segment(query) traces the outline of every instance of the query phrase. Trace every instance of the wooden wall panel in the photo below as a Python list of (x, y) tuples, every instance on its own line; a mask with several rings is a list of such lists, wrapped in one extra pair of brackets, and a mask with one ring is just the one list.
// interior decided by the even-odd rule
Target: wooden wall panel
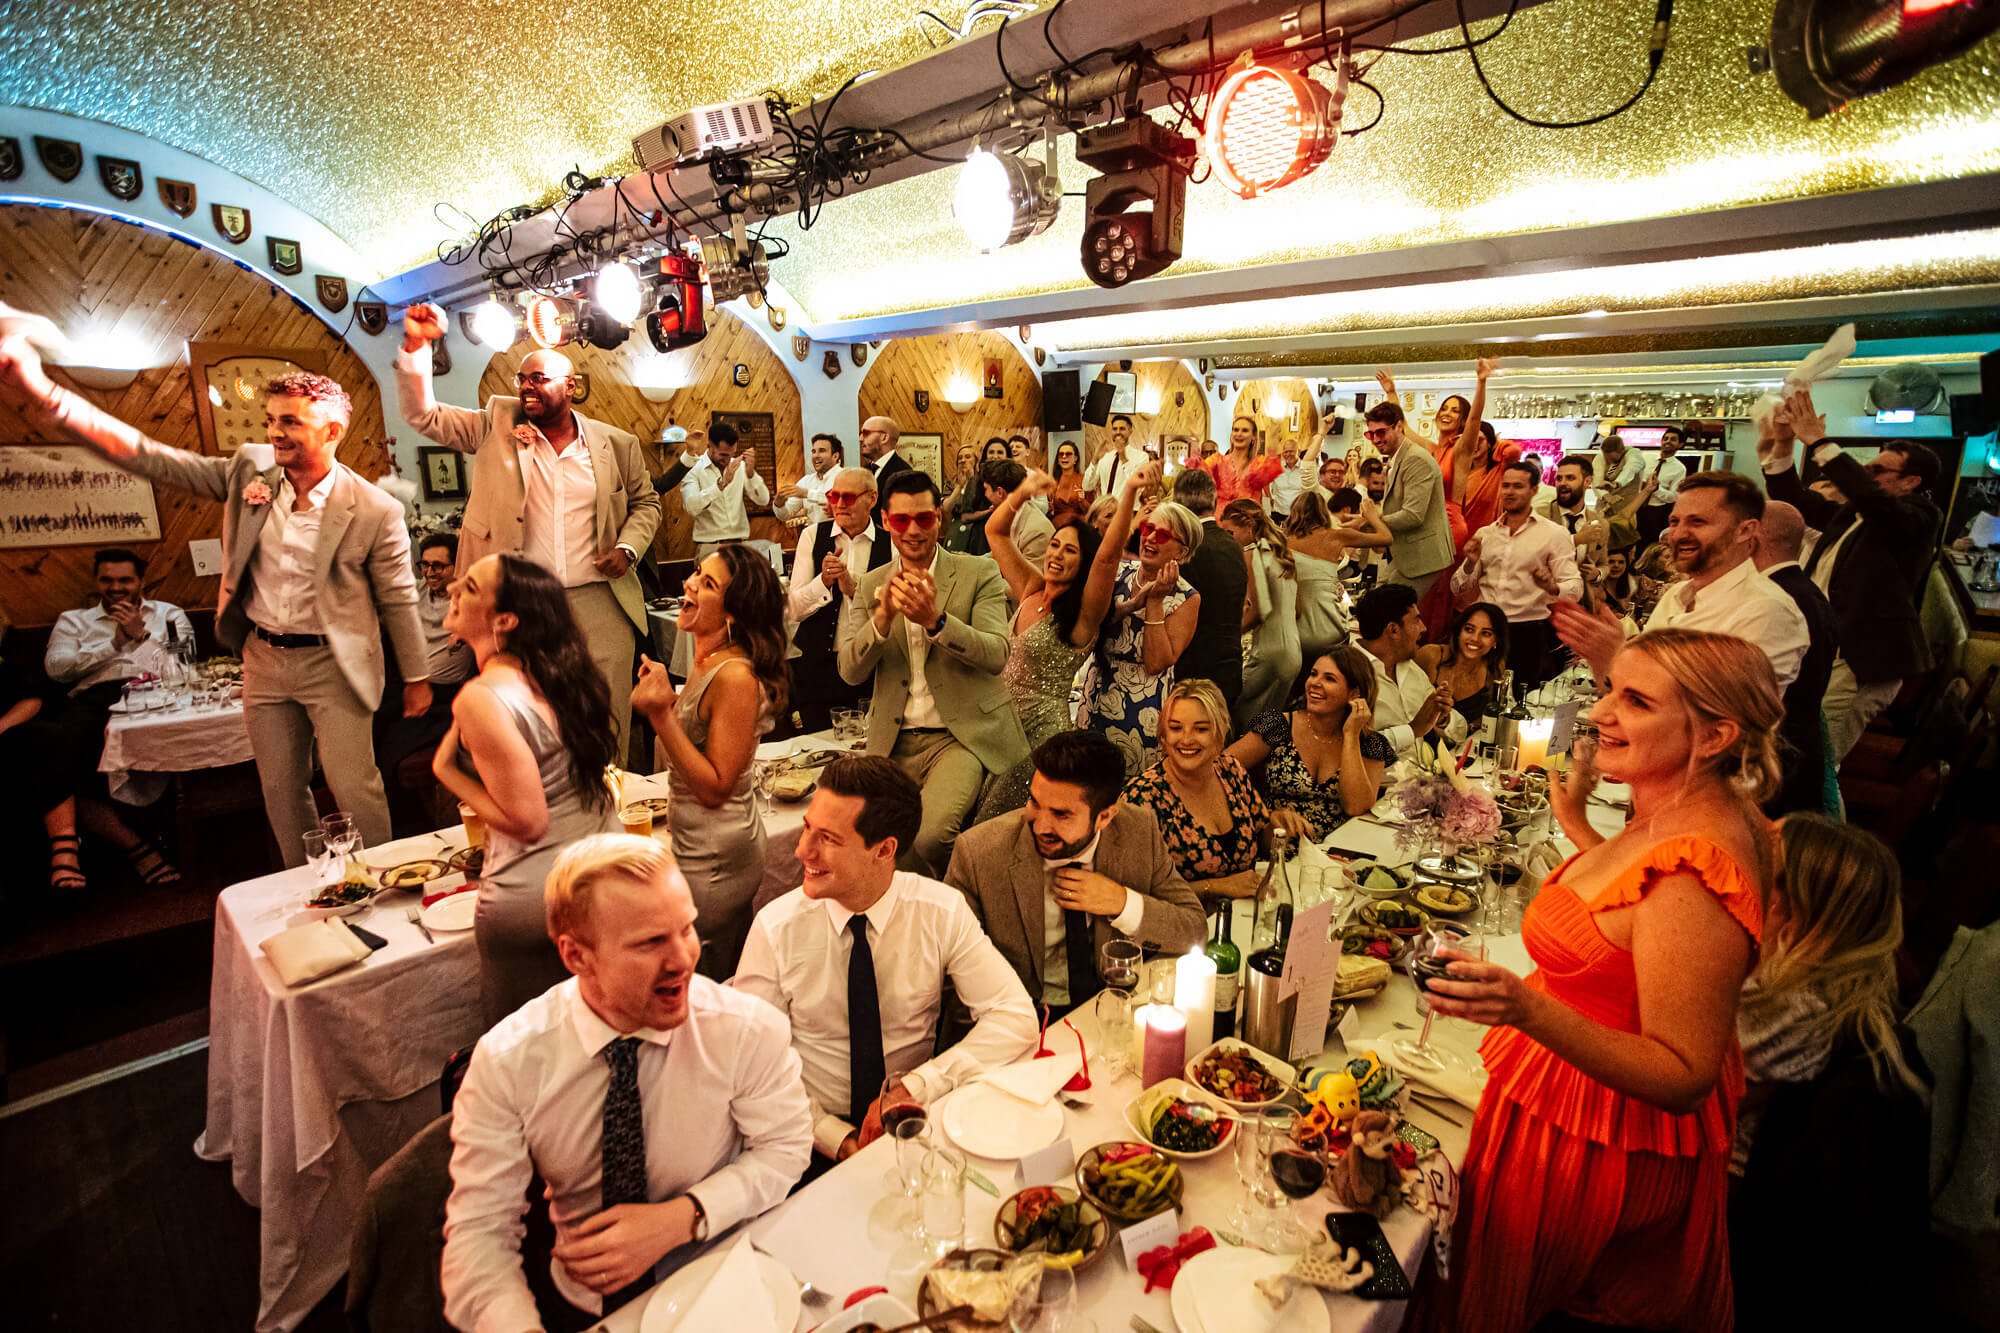
[[(948, 482), (958, 445), (969, 442), (977, 447), (990, 437), (1022, 433), (1041, 422), (1041, 383), (1015, 342), (996, 331), (917, 336), (889, 341), (872, 355), (859, 391), (856, 427), (869, 416), (882, 415), (897, 421), (904, 432), (941, 434), (944, 481)], [(973, 395), (980, 395), (986, 358), (998, 357), (1002, 365), (1002, 397), (993, 399), (977, 396), (974, 407), (961, 415), (946, 399), (953, 384), (969, 385)], [(928, 412), (917, 412), (914, 394), (919, 389), (931, 394)]]
[[(10, 304), (46, 315), (72, 336), (108, 328), (158, 348), (161, 366), (140, 372), (127, 388), (107, 391), (87, 389), (54, 370), (54, 378), (166, 445), (201, 451), (185, 346), (190, 340), (317, 350), (353, 399), (354, 417), (338, 457), (366, 477), (378, 477), (390, 467), (382, 403), (376, 381), (361, 359), (318, 316), (287, 292), (226, 257), (155, 229), (88, 211), (29, 204), (0, 205), (0, 290)], [(90, 546), (0, 551), (0, 603), (16, 625), (41, 626), (95, 598)], [(221, 506), (156, 486), (162, 539), (136, 547), (148, 560), (147, 595), (192, 609), (213, 608), (220, 585), (217, 576), (196, 577), (185, 551), (189, 541), (220, 536)], [(19, 443), (42, 440), (17, 414), (0, 406), (0, 442)]]
[[(1142, 442), (1182, 437), (1196, 444), (1209, 437), (1209, 406), (1200, 382), (1182, 361), (1135, 362), (1132, 372), (1137, 380), (1136, 398), (1139, 410), (1133, 412), (1134, 438)], [(1095, 461), (1109, 440), (1108, 428), (1086, 424), (1083, 428), (1086, 466)]]
[[(1303, 451), (1319, 431), (1319, 417), (1312, 385), (1299, 377), (1248, 380), (1242, 384), (1226, 419), (1217, 421), (1218, 438), (1225, 439), (1236, 415), (1248, 415), (1257, 420), (1265, 451), (1277, 453), (1287, 440), (1295, 441)], [(1289, 423), (1289, 405), (1299, 403), (1301, 411), (1300, 425), (1295, 430)]]
[[(774, 417), (779, 485), (795, 481), (805, 470), (800, 393), (788, 367), (755, 332), (730, 311), (710, 310), (708, 336), (700, 343), (664, 357), (637, 348), (638, 335), (614, 352), (581, 345), (563, 349), (580, 371), (590, 374), (590, 400), (579, 408), (585, 414), (636, 434), (642, 441), (655, 476), (667, 466), (656, 443), (661, 428), (674, 423), (691, 429), (705, 428), (711, 411), (770, 412)], [(658, 559), (692, 557), (691, 524), (676, 491), (665, 495), (662, 522), (652, 550)], [(495, 394), (513, 395), (515, 371), (536, 345), (524, 338), (508, 351), (492, 357), (479, 383), (482, 400)], [(792, 544), (798, 531), (769, 516), (752, 518), (752, 535)], [(681, 385), (665, 401), (655, 402), (642, 392), (639, 383)], [(749, 367), (749, 385), (739, 388), (733, 382), (733, 367), (740, 363)]]

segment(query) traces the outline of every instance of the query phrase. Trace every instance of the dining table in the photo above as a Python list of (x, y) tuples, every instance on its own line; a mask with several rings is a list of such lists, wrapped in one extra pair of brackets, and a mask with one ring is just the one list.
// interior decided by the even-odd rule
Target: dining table
[(128, 712), (114, 710), (107, 720), (98, 770), (106, 775), (112, 797), (127, 804), (147, 805), (158, 799), (167, 786), (167, 776), (251, 762), (254, 757), (240, 697), (221, 702), (200, 702)]
[[(480, 1035), (477, 953), (470, 930), (426, 934), (408, 915), (421, 904), (417, 892), (384, 891), (354, 922), (387, 942), (365, 960), (311, 983), (287, 987), (261, 951), (265, 939), (308, 920), (303, 907), (317, 887), (310, 868), (300, 867), (237, 884), (220, 894), (215, 914), (205, 1126), (194, 1150), (206, 1160), (228, 1161), (238, 1195), (260, 1211), (259, 1333), (279, 1333), (297, 1326), (346, 1272), (349, 1242), (371, 1171), (442, 1113), (437, 1086), (445, 1060)], [(755, 901), (758, 907), (799, 885), (796, 851), (806, 806), (765, 800), (762, 811), (767, 836), (765, 873)], [(364, 849), (363, 860), (377, 871), (422, 858), (445, 859), (469, 845), (461, 826)], [(829, 731), (766, 744), (756, 752), (766, 762), (813, 750), (845, 748)], [(668, 776), (625, 774), (624, 800), (667, 796)], [(464, 876), (453, 873), (424, 886), (431, 895), (466, 887)], [(668, 839), (667, 821), (658, 820), (653, 836)]]

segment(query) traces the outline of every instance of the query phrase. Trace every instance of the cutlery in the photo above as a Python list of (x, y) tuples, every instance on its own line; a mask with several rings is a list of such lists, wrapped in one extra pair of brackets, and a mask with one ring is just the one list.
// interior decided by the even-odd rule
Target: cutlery
[(1447, 1105), (1455, 1107), (1456, 1103), (1447, 1102), (1441, 1098), (1417, 1092), (1413, 1087), (1409, 1093), (1410, 1097), (1429, 1113), (1456, 1126), (1463, 1127), (1466, 1122), (1444, 1109)]
[(1138, 1315), (1133, 1315), (1130, 1320), (1130, 1326), (1134, 1333), (1162, 1333), (1159, 1329)]
[(997, 1188), (991, 1180), (974, 1168), (968, 1166), (965, 1173), (967, 1181), (995, 1198), (999, 1197)]
[(886, 1330), (885, 1333), (915, 1333), (919, 1330), (932, 1329), (970, 1314), (973, 1307), (969, 1304), (962, 1304), (918, 1320)]
[(416, 926), (428, 943), (435, 944), (435, 939), (431, 932), (423, 921), (420, 908), (412, 907), (406, 911), (406, 919), (412, 924)]
[(807, 1306), (815, 1308), (830, 1304), (835, 1299), (831, 1293), (819, 1288), (809, 1281), (801, 1280), (800, 1297)]

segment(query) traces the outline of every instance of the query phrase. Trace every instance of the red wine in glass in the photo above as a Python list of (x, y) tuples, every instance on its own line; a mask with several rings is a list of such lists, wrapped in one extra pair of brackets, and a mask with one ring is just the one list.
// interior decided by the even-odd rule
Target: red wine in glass
[(1408, 967), (1413, 981), (1419, 989), (1427, 992), (1431, 990), (1431, 983), (1447, 977), (1451, 960), (1432, 956), (1420, 956), (1412, 959)]
[(1293, 1199), (1302, 1199), (1311, 1195), (1321, 1187), (1325, 1178), (1325, 1163), (1319, 1155), (1299, 1148), (1283, 1148), (1271, 1153), (1270, 1166), (1273, 1180), (1284, 1194)]
[(925, 1121), (927, 1117), (926, 1107), (913, 1102), (904, 1102), (885, 1107), (881, 1113), (881, 1120), (884, 1132), (888, 1137), (895, 1138), (900, 1125), (913, 1121)]

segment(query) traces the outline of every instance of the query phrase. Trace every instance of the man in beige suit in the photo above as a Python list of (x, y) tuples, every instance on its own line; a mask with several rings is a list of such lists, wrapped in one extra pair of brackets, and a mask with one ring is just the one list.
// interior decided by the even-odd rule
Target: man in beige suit
[(288, 867), (305, 863), (301, 834), (319, 822), (309, 787), (314, 740), (329, 788), (372, 846), (390, 840), (390, 817), (372, 746), (372, 721), (386, 682), (380, 635), (385, 624), (404, 679), (404, 715), (421, 715), (430, 704), (427, 654), (402, 504), (334, 459), (352, 412), (345, 390), (329, 378), (304, 372), (283, 375), (266, 386), (267, 435), (277, 466), (260, 470), (246, 452), (227, 457), (197, 455), (161, 444), (49, 381), (34, 350), (21, 338), (0, 341), (0, 394), (42, 430), (68, 436), (129, 471), (223, 504), (224, 567), (216, 618), (217, 640), (244, 657), (244, 709), (271, 828)]
[(851, 686), (873, 680), (867, 753), (893, 757), (924, 789), (922, 826), (913, 847), (898, 861), (903, 867), (935, 878), (988, 773), (1004, 772), (1029, 754), (1025, 737), (999, 674), (1009, 653), (1006, 587), (993, 562), (940, 549), (940, 503), (935, 483), (922, 471), (908, 469), (890, 474), (880, 505), (896, 559), (859, 577), (854, 594), (855, 624), (839, 646), (838, 671)]
[(567, 356), (544, 349), (525, 357), (516, 376), (520, 397), (495, 395), (481, 411), (438, 404), (431, 388), (431, 343), (445, 332), (439, 308), (421, 303), (405, 313), (405, 338), (396, 360), (399, 403), (403, 418), (429, 440), (472, 456), (470, 492), (463, 515), (458, 573), (495, 551), (520, 555), (550, 568), (564, 586), (593, 657), (609, 684), (620, 756), (626, 751), (636, 634), (647, 633), (646, 611), (636, 564), (648, 549), (660, 521), (661, 504), (635, 436), (572, 410), (573, 370)]
[(1110, 739), (1091, 731), (1059, 732), (1035, 750), (1028, 806), (966, 829), (957, 839), (945, 880), (967, 896), (975, 916), (1036, 1001), (1060, 1012), (1086, 1000), (1101, 987), (1095, 957), (1105, 941), (1124, 937), (1169, 955), (1197, 947), (1204, 937), (1204, 916), (1196, 894), (1179, 873), (1150, 811), (1118, 800), (1124, 777), (1124, 758)]
[(1363, 434), (1389, 461), (1385, 493), (1380, 505), (1382, 518), (1394, 537), (1389, 548), (1391, 566), (1384, 581), (1414, 587), (1421, 598), (1454, 559), (1454, 548), (1446, 508), (1446, 492), (1439, 465), (1426, 448), (1406, 442), (1403, 410), (1393, 402), (1382, 402), (1368, 409)]

